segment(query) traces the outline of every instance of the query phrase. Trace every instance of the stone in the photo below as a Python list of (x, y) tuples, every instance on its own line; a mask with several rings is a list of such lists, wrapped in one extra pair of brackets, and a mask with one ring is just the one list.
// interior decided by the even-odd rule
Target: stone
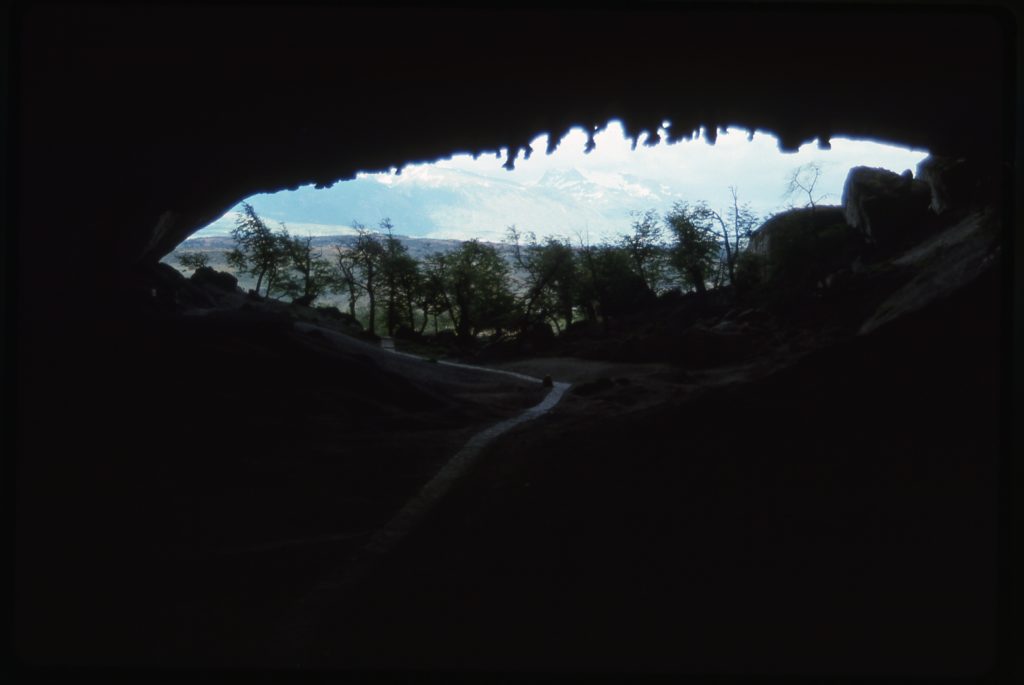
[(917, 165), (917, 178), (928, 185), (930, 193), (930, 209), (937, 214), (941, 214), (953, 207), (964, 207), (971, 203), (977, 184), (977, 176), (966, 159), (929, 155)]
[(829, 206), (822, 206), (813, 208), (798, 208), (785, 211), (771, 217), (751, 235), (747, 252), (764, 258), (770, 262), (777, 257), (781, 245), (784, 241), (819, 232), (828, 227), (838, 224), (846, 223), (846, 215), (841, 207)]
[(842, 204), (847, 223), (861, 232), (868, 241), (877, 245), (890, 246), (902, 243), (918, 235), (932, 223), (929, 208), (931, 201), (931, 191), (927, 183), (915, 179), (908, 171), (901, 175), (885, 169), (860, 166), (850, 170), (844, 186)]
[(342, 312), (336, 306), (322, 305), (314, 308), (317, 313), (327, 318), (337, 321), (350, 328), (362, 331), (362, 326), (358, 319), (347, 312)]
[[(748, 279), (795, 291), (807, 291), (828, 274), (849, 264), (864, 247), (864, 239), (848, 224), (844, 208), (836, 206), (793, 209), (774, 215), (753, 233), (747, 250), (742, 256), (741, 265), (748, 265), (740, 275)], [(755, 269), (755, 274), (747, 274), (745, 269)]]
[(197, 285), (203, 286), (209, 285), (228, 292), (233, 292), (236, 290), (238, 281), (234, 275), (216, 270), (208, 266), (204, 266), (197, 269), (191, 276), (190, 280)]

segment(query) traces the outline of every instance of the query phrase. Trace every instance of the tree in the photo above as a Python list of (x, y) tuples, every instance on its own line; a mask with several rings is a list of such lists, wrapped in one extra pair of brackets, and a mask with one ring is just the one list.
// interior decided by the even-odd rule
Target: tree
[(376, 334), (376, 312), (377, 300), (380, 293), (380, 274), (385, 254), (385, 248), (380, 235), (369, 232), (359, 221), (354, 221), (353, 226), (359, 233), (352, 249), (356, 268), (360, 276), (360, 284), (362, 289), (367, 295), (369, 302), (368, 323), (367, 330), (372, 334)]
[(737, 188), (731, 185), (729, 189), (733, 199), (731, 218), (732, 239), (730, 239), (730, 225), (721, 214), (711, 209), (704, 203), (699, 203), (693, 207), (693, 211), (705, 219), (709, 217), (719, 226), (719, 230), (714, 232), (723, 249), (724, 262), (718, 272), (716, 282), (723, 276), (727, 274), (730, 285), (736, 282), (736, 267), (738, 256), (749, 242), (751, 234), (757, 225), (758, 218), (750, 208), (749, 204), (739, 205)]
[(508, 287), (508, 265), (494, 247), (475, 239), (462, 243), (459, 248), (443, 258), (445, 295), (448, 311), (454, 322), (457, 335), (464, 340), (474, 337), (482, 330), (493, 329), (500, 331), (508, 325), (514, 312), (514, 299)]
[(275, 287), (282, 271), (287, 268), (288, 256), (288, 235), (283, 226), (281, 231), (277, 233), (273, 232), (258, 215), (250, 204), (242, 202), (243, 211), (236, 220), (236, 224), (231, 234), (237, 246), (227, 254), (227, 262), (240, 273), (252, 275), (257, 279), (255, 291), (258, 295), (265, 279), (266, 285), (265, 293), (268, 297)]
[(385, 218), (380, 225), (385, 234), (382, 239), (383, 252), (380, 263), (380, 277), (384, 302), (388, 335), (393, 335), (398, 326), (406, 324), (411, 328), (415, 328), (415, 304), (420, 284), (420, 276), (416, 260), (408, 254), (408, 248), (397, 238), (393, 235), (393, 225), (389, 219)]
[(657, 293), (663, 281), (664, 267), (664, 251), (663, 230), (657, 214), (653, 209), (642, 213), (638, 212), (631, 213), (635, 217), (632, 227), (632, 233), (623, 237), (620, 243), (629, 256), (634, 270), (652, 293)]
[(793, 170), (787, 180), (787, 185), (783, 197), (786, 199), (806, 195), (808, 200), (804, 207), (810, 208), (812, 215), (819, 202), (827, 197), (828, 193), (817, 194), (816, 187), (823, 172), (821, 164), (817, 162), (811, 162), (800, 166)]
[(183, 268), (195, 270), (209, 265), (209, 257), (207, 254), (198, 252), (186, 252), (179, 255), (178, 261)]
[(701, 294), (706, 292), (707, 282), (714, 274), (714, 270), (720, 254), (720, 250), (715, 226), (717, 214), (711, 210), (703, 202), (693, 205), (683, 202), (677, 202), (665, 218), (666, 223), (676, 238), (676, 242), (670, 253), (670, 262), (688, 284)]
[(439, 318), (447, 314), (454, 325), (454, 306), (449, 295), (449, 268), (450, 256), (444, 253), (437, 252), (429, 255), (420, 264), (422, 281), (420, 291), (419, 305), (424, 313), (424, 323), (421, 332), (426, 325), (426, 317), (433, 317), (435, 334), (439, 332)]
[(643, 307), (653, 299), (654, 295), (634, 269), (632, 260), (627, 250), (620, 245), (605, 244), (593, 245), (580, 234), (578, 253), (578, 281), (575, 297), (577, 304), (590, 321), (602, 320), (605, 330), (610, 329), (612, 318), (624, 315)]
[(362, 286), (358, 278), (358, 256), (354, 249), (336, 246), (335, 267), (335, 276), (334, 280), (338, 289), (346, 291), (348, 296), (349, 315), (356, 318), (356, 305), (359, 296), (362, 291)]
[(312, 236), (301, 237), (293, 236), (287, 238), (285, 246), (291, 270), (282, 276), (280, 288), (297, 301), (309, 305), (324, 292), (336, 286), (336, 276), (330, 263), (323, 258), (322, 250), (314, 249)]
[(521, 307), (526, 318), (535, 317), (544, 320), (550, 320), (557, 330), (561, 329), (559, 319), (567, 325), (572, 323), (576, 292), (578, 285), (578, 272), (574, 250), (568, 242), (550, 236), (540, 244), (532, 232), (522, 233), (513, 225), (507, 229), (507, 243), (512, 247), (513, 261), (522, 273), (522, 286)]

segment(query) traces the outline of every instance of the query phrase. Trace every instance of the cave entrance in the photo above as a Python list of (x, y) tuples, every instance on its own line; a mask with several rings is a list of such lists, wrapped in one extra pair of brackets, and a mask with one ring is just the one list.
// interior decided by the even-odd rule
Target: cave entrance
[[(201, 264), (231, 274), (243, 291), (338, 311), (361, 328), (378, 335), (459, 333), (470, 336), (504, 334), (508, 328), (550, 329), (557, 335), (574, 322), (612, 319), (658, 296), (731, 287), (751, 237), (770, 217), (809, 207), (838, 222), (844, 184), (851, 167), (864, 166), (911, 174), (928, 152), (847, 138), (809, 142), (792, 153), (783, 153), (775, 136), (741, 128), (678, 132), (666, 120), (658, 130), (629, 139), (618, 119), (592, 132), (575, 127), (559, 138), (540, 134), (526, 148), (470, 154), (368, 174), (326, 188), (310, 186), (252, 196), (193, 235), (163, 260), (190, 276)], [(431, 281), (442, 291), (443, 256), (456, 252), (470, 239), (480, 244), (475, 260), (499, 256), (505, 267), (491, 283), (494, 313), (460, 327), (461, 314), (453, 293), (425, 292)], [(287, 232), (297, 253), (290, 258), (282, 252), (280, 266), (266, 270), (237, 252), (238, 228), (246, 223), (281, 237)], [(704, 274), (694, 276), (672, 254), (680, 242), (681, 206), (716, 243), (705, 256)], [(598, 255), (619, 272), (607, 286), (593, 282), (584, 294), (579, 280), (597, 277), (592, 257)], [(372, 265), (374, 249), (381, 260), (390, 247), (395, 275)], [(401, 291), (394, 278), (409, 280), (399, 303), (384, 290)], [(626, 294), (598, 293), (609, 288)]]

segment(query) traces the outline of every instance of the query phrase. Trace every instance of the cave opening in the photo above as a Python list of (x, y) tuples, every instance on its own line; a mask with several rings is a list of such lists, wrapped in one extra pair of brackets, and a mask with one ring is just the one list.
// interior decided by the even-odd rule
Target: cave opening
[[(858, 165), (912, 175), (928, 151), (838, 137), (833, 141), (814, 140), (789, 153), (782, 153), (777, 137), (740, 128), (718, 129), (713, 137), (702, 129), (681, 135), (665, 120), (655, 132), (641, 131), (628, 138), (621, 121), (614, 118), (590, 133), (576, 126), (558, 138), (545, 134), (535, 136), (525, 148), (451, 155), (431, 163), (413, 164), (379, 173), (359, 173), (353, 180), (249, 196), (215, 221), (197, 231), (161, 260), (189, 276), (202, 265), (231, 274), (241, 290), (338, 310), (367, 331), (392, 337), (399, 325), (406, 333), (455, 332), (458, 316), (451, 307), (430, 307), (428, 294), (419, 292), (441, 266), (439, 260), (469, 239), (494, 247), (509, 268), (501, 280), (507, 292), (505, 320), (516, 318), (516, 307), (559, 335), (575, 320), (605, 318), (584, 293), (537, 293), (544, 289), (581, 287), (568, 271), (556, 275), (559, 248), (579, 262), (583, 250), (621, 248), (632, 258), (631, 269), (653, 296), (733, 285), (735, 264), (752, 236), (770, 218), (798, 208), (838, 208), (850, 169)], [(375, 316), (372, 331), (368, 325), (367, 249), (396, 236), (402, 256), (412, 260), (395, 267), (411, 269), (400, 318), (389, 299), (387, 320)], [(674, 211), (677, 225), (684, 209), (719, 224), (701, 227), (718, 245), (718, 263), (697, 286), (671, 257), (681, 242), (665, 219)], [(299, 262), (290, 262), (283, 248), (277, 283), (239, 258), (236, 232), (240, 219), (273, 227), (282, 240), (304, 240)], [(480, 324), (474, 328), (493, 337), (506, 331)], [(566, 300), (559, 307), (531, 301), (542, 297)], [(567, 271), (585, 270), (584, 264), (571, 264)], [(392, 278), (385, 267), (379, 280)]]

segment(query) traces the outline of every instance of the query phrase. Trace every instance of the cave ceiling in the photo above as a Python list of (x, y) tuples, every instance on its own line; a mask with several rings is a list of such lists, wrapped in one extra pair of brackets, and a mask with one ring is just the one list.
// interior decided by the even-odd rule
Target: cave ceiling
[(754, 5), (701, 8), (660, 3), (591, 9), (236, 5), (37, 5), (20, 13), (18, 28), (17, 116), (25, 206), (47, 205), (49, 211), (26, 222), (76, 223), (78, 234), (109, 241), (117, 264), (157, 259), (194, 231), (251, 194), (351, 178), (359, 171), (382, 170), (465, 152), (517, 151), (541, 133), (563, 134), (576, 125), (593, 130), (616, 117), (632, 135), (655, 130), (666, 118), (678, 134), (730, 125), (774, 133), (784, 149), (838, 135), (911, 145), (947, 155), (999, 155), (1006, 133), (1006, 22), (999, 13), (942, 8), (813, 5), (782, 8)]

